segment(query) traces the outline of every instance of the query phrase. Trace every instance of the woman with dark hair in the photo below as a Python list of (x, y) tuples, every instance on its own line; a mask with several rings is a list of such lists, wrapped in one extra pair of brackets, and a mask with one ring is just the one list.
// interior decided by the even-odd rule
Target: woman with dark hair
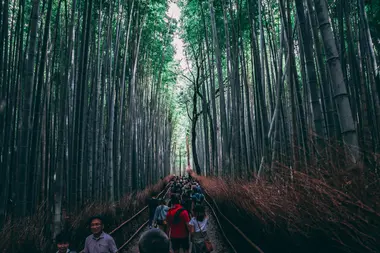
[(142, 253), (169, 253), (170, 251), (170, 243), (169, 239), (166, 234), (161, 231), (157, 229), (152, 229), (143, 233), (143, 234), (139, 240), (138, 246), (139, 248), (139, 252)]
[(209, 218), (206, 214), (204, 205), (197, 205), (194, 209), (194, 217), (190, 220), (189, 224), (190, 234), (191, 232), (192, 248), (192, 253), (204, 253), (208, 252), (205, 246), (204, 242), (207, 237), (208, 239), (207, 231)]
[(56, 236), (55, 240), (57, 247), (58, 250), (57, 253), (76, 253), (75, 251), (71, 251), (69, 248), (70, 244), (70, 237), (68, 234), (64, 233), (61, 233)]

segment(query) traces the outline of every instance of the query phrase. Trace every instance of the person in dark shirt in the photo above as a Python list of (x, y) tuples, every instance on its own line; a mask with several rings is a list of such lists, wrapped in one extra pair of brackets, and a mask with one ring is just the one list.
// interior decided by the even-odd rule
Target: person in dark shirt
[(149, 221), (148, 223), (150, 230), (152, 227), (155, 211), (156, 209), (159, 204), (159, 200), (154, 197), (148, 199), (149, 216)]
[(192, 200), (190, 194), (190, 192), (186, 192), (182, 195), (182, 199), (181, 203), (183, 207), (187, 210), (190, 215), (191, 212), (192, 204)]
[(139, 247), (139, 253), (169, 253), (170, 251), (170, 244), (169, 239), (165, 233), (158, 229), (152, 229), (147, 231), (140, 237), (138, 245)]

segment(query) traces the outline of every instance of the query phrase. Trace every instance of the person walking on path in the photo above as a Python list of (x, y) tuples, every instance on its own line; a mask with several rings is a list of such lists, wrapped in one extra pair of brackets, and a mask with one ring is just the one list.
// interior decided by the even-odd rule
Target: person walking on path
[(159, 205), (158, 200), (154, 197), (152, 197), (148, 199), (149, 216), (149, 223), (148, 221), (149, 229), (153, 228), (152, 227), (153, 221), (155, 213), (155, 211), (158, 205)]
[(117, 248), (114, 239), (108, 234), (103, 231), (104, 227), (103, 221), (102, 217), (98, 216), (91, 217), (89, 222), (92, 234), (86, 238), (85, 245), (84, 253), (115, 253), (117, 252)]
[(189, 228), (191, 235), (192, 246), (191, 253), (206, 253), (208, 252), (205, 246), (204, 242), (207, 237), (208, 239), (207, 231), (209, 219), (205, 212), (205, 208), (203, 205), (199, 205), (195, 207), (194, 212), (195, 216), (190, 220), (189, 224)]
[(180, 205), (180, 200), (177, 195), (173, 195), (171, 200), (173, 207), (168, 211), (167, 218), (167, 222), (170, 230), (169, 235), (174, 253), (179, 253), (181, 247), (184, 251), (184, 253), (189, 253), (190, 244), (189, 243), (189, 231), (188, 224), (190, 220), (189, 215), (185, 208)]
[(156, 208), (153, 220), (153, 224), (157, 224), (160, 230), (161, 230), (166, 233), (167, 233), (167, 225), (166, 218), (169, 207), (165, 205), (165, 201), (164, 199), (160, 199), (159, 201), (160, 205)]
[(201, 190), (200, 186), (197, 186), (193, 188), (194, 193), (193, 193), (191, 197), (192, 201), (192, 206), (191, 211), (192, 209), (192, 213), (195, 217), (194, 211), (196, 206), (203, 205), (204, 205), (204, 200), (205, 198)]

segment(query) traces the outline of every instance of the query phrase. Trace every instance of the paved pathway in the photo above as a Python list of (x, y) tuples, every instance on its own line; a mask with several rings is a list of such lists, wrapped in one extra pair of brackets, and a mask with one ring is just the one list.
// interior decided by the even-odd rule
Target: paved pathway
[[(221, 233), (220, 232), (218, 225), (215, 219), (211, 214), (210, 217), (210, 223), (208, 229), (208, 234), (213, 244), (214, 248), (214, 249), (213, 253), (230, 253), (232, 252), (229, 247), (227, 243), (225, 243), (224, 239)], [(140, 233), (131, 243), (129, 248), (127, 248), (122, 252), (125, 253), (139, 253), (138, 248), (138, 240), (140, 236), (143, 233)], [(148, 230), (148, 228), (146, 228), (142, 231), (144, 231)]]

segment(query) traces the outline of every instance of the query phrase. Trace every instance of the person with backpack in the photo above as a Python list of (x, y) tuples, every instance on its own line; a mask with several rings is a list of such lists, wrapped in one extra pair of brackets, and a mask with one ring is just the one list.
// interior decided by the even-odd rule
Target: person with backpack
[(192, 201), (192, 208), (191, 208), (193, 215), (195, 215), (194, 210), (196, 206), (203, 206), (205, 197), (204, 196), (201, 192), (200, 187), (194, 187), (193, 190), (194, 192), (191, 197)]
[(157, 224), (159, 229), (166, 233), (167, 233), (167, 227), (166, 218), (169, 207), (165, 205), (165, 201), (164, 199), (160, 199), (159, 202), (160, 205), (156, 208), (153, 220), (153, 224)]
[(189, 215), (185, 208), (180, 205), (180, 200), (178, 195), (173, 195), (171, 201), (173, 206), (168, 212), (166, 218), (170, 230), (169, 233), (169, 237), (171, 241), (174, 253), (179, 253), (181, 247), (184, 251), (184, 253), (189, 253), (190, 244), (189, 241), (189, 231), (188, 224), (190, 220)]
[(195, 207), (194, 212), (194, 217), (190, 220), (189, 225), (189, 229), (191, 236), (192, 246), (191, 253), (205, 253), (209, 252), (205, 244), (205, 240), (207, 239), (208, 240), (207, 230), (209, 221), (209, 217), (207, 216), (205, 211), (205, 207), (201, 205), (199, 205)]
[(192, 208), (191, 210), (192, 206), (192, 201), (191, 196), (189, 191), (186, 191), (186, 192), (182, 194), (182, 199), (181, 204), (188, 212), (190, 215)]

